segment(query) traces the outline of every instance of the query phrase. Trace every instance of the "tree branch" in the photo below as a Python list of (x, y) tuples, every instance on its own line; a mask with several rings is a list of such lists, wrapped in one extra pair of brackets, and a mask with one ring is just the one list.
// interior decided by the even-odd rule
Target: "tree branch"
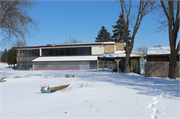
[(163, 8), (165, 14), (168, 20), (169, 20), (169, 17), (165, 7), (163, 1), (161, 1), (161, 4)]
[(179, 46), (180, 46), (180, 42), (179, 40), (176, 50), (176, 53), (177, 55), (180, 49)]

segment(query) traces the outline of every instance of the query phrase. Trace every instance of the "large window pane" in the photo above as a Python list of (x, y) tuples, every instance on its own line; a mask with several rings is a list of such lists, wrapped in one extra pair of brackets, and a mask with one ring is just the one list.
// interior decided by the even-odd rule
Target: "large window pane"
[(72, 55), (78, 55), (79, 53), (78, 52), (78, 48), (72, 48)]
[(39, 50), (35, 50), (35, 56), (38, 57), (39, 57)]
[(20, 51), (20, 56), (23, 57), (23, 50)]
[(42, 56), (51, 56), (52, 52), (52, 49), (42, 49)]
[(90, 68), (97, 68), (97, 62), (95, 61), (91, 62), (90, 63)]
[(27, 62), (27, 67), (29, 70), (29, 62)]
[(20, 51), (18, 49), (18, 57), (20, 57)]
[(30, 51), (30, 57), (34, 56), (33, 55), (33, 51), (31, 49)]
[(91, 55), (91, 47), (85, 47), (85, 55)]
[(64, 62), (64, 66), (67, 68), (79, 68), (79, 62)]
[(72, 49), (73, 48), (66, 48), (66, 55), (72, 55), (72, 51), (71, 53)]
[(59, 51), (59, 55), (66, 55), (65, 50), (65, 48), (60, 48)]
[(79, 55), (91, 55), (91, 47), (80, 47), (79, 50)]
[(27, 50), (27, 55), (25, 56), (29, 57), (29, 50)]
[(23, 68), (26, 68), (26, 62), (23, 63)]
[(79, 55), (84, 55), (85, 53), (84, 47), (80, 47), (79, 50)]
[(52, 56), (58, 56), (58, 49), (52, 49)]
[(23, 68), (23, 63), (20, 63), (20, 68)]
[(40, 63), (34, 63), (34, 68), (48, 68), (48, 62), (42, 62)]
[(63, 62), (49, 62), (49, 68), (63, 68)]
[(24, 50), (23, 55), (25, 58), (26, 56), (26, 50)]

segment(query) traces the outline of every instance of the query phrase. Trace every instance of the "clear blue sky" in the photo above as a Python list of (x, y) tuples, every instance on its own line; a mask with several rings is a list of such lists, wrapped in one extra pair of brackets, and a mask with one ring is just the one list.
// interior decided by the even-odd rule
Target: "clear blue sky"
[[(38, 1), (38, 4), (35, 9), (32, 10), (31, 15), (33, 17), (39, 21), (39, 33), (33, 32), (33, 36), (27, 39), (28, 46), (34, 46), (50, 44), (63, 43), (69, 39), (69, 35), (74, 38), (83, 42), (95, 42), (95, 38), (103, 25), (111, 34), (113, 34), (112, 29), (113, 31), (112, 25), (115, 25), (115, 21), (117, 21), (119, 17), (120, 11), (120, 4), (114, 1)], [(157, 33), (156, 32), (159, 25), (157, 21), (159, 13), (156, 11), (151, 13), (144, 17), (135, 38), (135, 41), (133, 50), (135, 50), (139, 47), (144, 47), (142, 46), (151, 47), (158, 45), (165, 46), (169, 46), (168, 31), (164, 32), (164, 31)], [(5, 48), (9, 49), (8, 45), (1, 48), (3, 51)], [(131, 14), (135, 13), (134, 10)], [(139, 1), (134, 1), (137, 2)]]

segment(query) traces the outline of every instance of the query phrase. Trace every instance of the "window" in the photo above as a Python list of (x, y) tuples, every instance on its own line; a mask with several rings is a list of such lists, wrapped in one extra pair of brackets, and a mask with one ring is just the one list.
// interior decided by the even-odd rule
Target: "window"
[(79, 50), (79, 55), (91, 55), (91, 47), (80, 47)]
[(27, 67), (29, 70), (29, 62), (27, 62)]
[(72, 55), (78, 55), (79, 53), (78, 52), (78, 48), (72, 48)]
[(27, 57), (29, 57), (29, 50), (27, 50)]
[(84, 48), (85, 50), (85, 55), (91, 55), (91, 47), (86, 47)]
[(26, 50), (23, 51), (23, 56), (26, 57)]
[(20, 51), (18, 49), (18, 57), (20, 57)]
[(42, 49), (42, 56), (52, 56), (52, 49)]
[(66, 53), (65, 48), (60, 48), (59, 50), (59, 54), (60, 56), (65, 55), (66, 55)]
[(26, 68), (26, 62), (23, 63), (23, 68)]
[(39, 57), (39, 50), (33, 50), (33, 56), (35, 57)]
[(73, 48), (66, 48), (66, 55), (72, 55), (72, 51), (71, 53), (72, 49)]
[(52, 56), (58, 56), (58, 49), (56, 48), (57, 49), (52, 49)]
[[(91, 47), (81, 47), (79, 48), (58, 48), (46, 49), (42, 49), (42, 56), (57, 56), (72, 55), (91, 55)], [(38, 52), (39, 54), (39, 51)]]
[(33, 51), (32, 50), (28, 51), (30, 52), (30, 57), (34, 56), (33, 55)]
[(20, 51), (20, 56), (23, 57), (23, 50)]

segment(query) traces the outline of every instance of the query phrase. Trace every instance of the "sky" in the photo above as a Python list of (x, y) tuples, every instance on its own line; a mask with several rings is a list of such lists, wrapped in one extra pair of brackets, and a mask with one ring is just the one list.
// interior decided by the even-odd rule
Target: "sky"
[[(49, 44), (55, 44), (64, 43), (69, 40), (69, 36), (83, 43), (91, 42), (95, 42), (95, 38), (103, 25), (112, 36), (113, 34), (112, 29), (113, 31), (112, 25), (115, 25), (119, 17), (120, 11), (120, 3), (115, 1), (61, 1), (55, 0), (57, 1), (39, 1), (36, 7), (30, 12), (30, 16), (36, 19), (39, 23), (39, 28), (38, 32), (34, 31), (32, 33), (32, 37), (26, 38), (28, 46), (37, 46)], [(134, 45), (133, 50), (135, 50), (140, 47), (153, 47), (158, 45), (165, 46), (169, 46), (168, 31), (162, 31), (157, 33), (158, 27), (161, 25), (155, 20), (159, 19), (159, 11), (154, 11), (144, 17), (143, 18), (139, 29), (135, 37)], [(11, 46), (7, 44), (6, 46), (2, 46), (0, 50), (4, 50), (5, 48), (9, 49)], [(137, 9), (133, 8), (131, 14), (132, 15), (137, 15), (135, 10)], [(133, 1), (136, 5), (139, 1)], [(130, 29), (132, 30), (132, 26)], [(179, 40), (179, 35), (178, 38)]]

